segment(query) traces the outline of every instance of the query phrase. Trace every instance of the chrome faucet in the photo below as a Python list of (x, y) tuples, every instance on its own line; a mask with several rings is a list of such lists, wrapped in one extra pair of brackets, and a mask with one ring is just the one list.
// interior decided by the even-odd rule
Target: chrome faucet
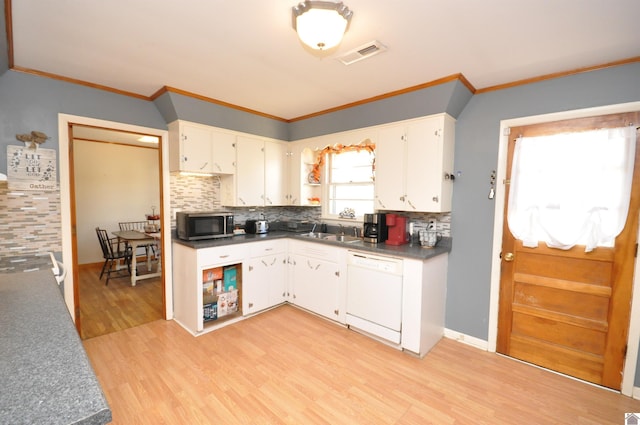
[(354, 232), (354, 235), (357, 239), (358, 235), (358, 229), (355, 225), (353, 228)]
[(340, 235), (344, 236), (345, 232), (344, 234), (344, 228), (342, 224), (340, 223), (339, 222), (340, 234)]
[(313, 234), (317, 225), (317, 223), (314, 223), (313, 225), (310, 233)]

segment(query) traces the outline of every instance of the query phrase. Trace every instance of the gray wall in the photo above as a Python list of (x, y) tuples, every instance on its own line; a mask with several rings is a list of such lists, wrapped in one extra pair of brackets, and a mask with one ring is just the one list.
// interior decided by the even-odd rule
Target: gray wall
[(0, 173), (7, 173), (6, 145), (23, 145), (16, 138), (16, 134), (28, 133), (34, 130), (41, 131), (52, 138), (41, 147), (58, 150), (58, 113), (82, 116), (166, 130), (167, 126), (160, 113), (152, 102), (142, 100), (92, 88), (9, 70), (0, 76)]
[[(6, 34), (6, 22), (4, 18), (0, 18), (0, 75), (1, 75), (8, 70), (8, 54), (4, 52), (8, 52), (8, 46)], [(4, 6), (2, 9), (4, 13)], [(5, 16), (4, 14), (1, 16)]]
[(167, 124), (179, 119), (247, 133), (285, 141), (289, 140), (288, 125), (285, 121), (270, 118), (200, 100), (175, 93), (167, 92), (157, 98), (154, 102), (163, 115)]
[(305, 120), (292, 122), (289, 129), (289, 140), (296, 140), (387, 123), (445, 112), (456, 119), (473, 94), (460, 81), (456, 80), (451, 82), (422, 89), (404, 94), (314, 117)]

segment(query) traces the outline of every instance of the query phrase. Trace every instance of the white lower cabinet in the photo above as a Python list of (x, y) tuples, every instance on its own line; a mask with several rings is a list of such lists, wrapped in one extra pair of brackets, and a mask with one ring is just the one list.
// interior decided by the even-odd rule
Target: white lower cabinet
[[(297, 306), (341, 324), (347, 324), (347, 306), (348, 286), (347, 269), (348, 250), (332, 245), (287, 238), (243, 243), (217, 247), (194, 249), (178, 243), (173, 243), (174, 318), (177, 322), (194, 335), (198, 335), (242, 319), (288, 301)], [(400, 341), (397, 347), (423, 357), (443, 336), (448, 254), (443, 254), (424, 260), (405, 258), (401, 260), (402, 278)], [(211, 280), (208, 274), (234, 267), (237, 297), (235, 306), (224, 298), (218, 308), (236, 308), (221, 317), (207, 319), (207, 309), (212, 306), (206, 283)], [(359, 282), (359, 304), (366, 300), (367, 283)], [(378, 300), (378, 305), (384, 305), (385, 294), (377, 293), (370, 296)], [(221, 302), (214, 278), (213, 301)], [(371, 286), (371, 290), (381, 291), (381, 287)], [(388, 326), (385, 320), (378, 320), (383, 326)]]
[(277, 305), (286, 301), (287, 281), (287, 240), (275, 240), (248, 244), (250, 256), (243, 264), (243, 315), (250, 315)]
[(444, 333), (445, 306), (446, 300), (446, 284), (448, 261), (448, 254), (442, 254), (423, 261), (407, 259), (403, 261), (402, 327), (401, 346), (403, 350), (409, 351), (422, 357), (441, 339)]
[[(177, 243), (173, 243), (173, 251), (174, 319), (182, 326), (194, 335), (200, 334), (207, 330), (212, 330), (223, 324), (227, 324), (242, 319), (242, 309), (238, 304), (243, 295), (242, 274), (243, 252), (242, 245), (233, 245), (198, 249), (194, 249)], [(237, 292), (229, 291), (223, 286), (218, 289), (216, 285), (223, 285), (225, 281), (224, 270), (233, 268), (233, 284)], [(215, 272), (223, 272), (222, 276), (213, 277)], [(215, 320), (212, 309), (215, 302)], [(207, 285), (211, 281), (210, 290)]]
[(345, 251), (334, 246), (312, 243), (292, 241), (289, 254), (291, 302), (298, 306), (330, 319), (343, 323), (345, 322), (345, 307), (344, 262), (343, 258)]

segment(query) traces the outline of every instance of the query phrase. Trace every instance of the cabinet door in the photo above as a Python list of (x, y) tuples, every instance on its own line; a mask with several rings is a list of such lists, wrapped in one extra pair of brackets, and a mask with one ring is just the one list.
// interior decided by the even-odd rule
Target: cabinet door
[(264, 144), (262, 140), (243, 137), (238, 137), (236, 144), (237, 155), (236, 172), (236, 183), (237, 187), (236, 198), (237, 199), (236, 206), (259, 206), (264, 205), (264, 175), (265, 171), (264, 158)]
[(263, 258), (253, 258), (243, 264), (243, 315), (256, 313), (269, 307), (269, 284), (266, 272), (265, 262)]
[(269, 286), (269, 307), (278, 305), (286, 301), (287, 297), (287, 257), (286, 253), (280, 254), (264, 258), (264, 262), (268, 265), (264, 266), (269, 270), (268, 274)]
[(224, 132), (214, 131), (212, 132), (213, 146), (213, 162), (212, 166), (215, 173), (226, 174), (235, 174), (236, 150), (236, 136), (233, 134)]
[(435, 212), (440, 211), (441, 188), (443, 183), (442, 154), (442, 117), (434, 117), (410, 123), (407, 128), (407, 151), (405, 173), (406, 178), (405, 201), (406, 205), (405, 210), (410, 211), (426, 211)]
[(278, 206), (287, 205), (287, 201), (285, 198), (287, 186), (286, 178), (288, 175), (287, 169), (289, 164), (287, 160), (287, 147), (285, 143), (281, 143), (269, 141), (265, 141), (264, 146), (265, 173), (264, 180), (265, 184), (264, 191), (265, 195), (264, 200), (264, 206)]
[(243, 265), (243, 314), (252, 314), (279, 304), (286, 300), (286, 254), (281, 254), (271, 255), (251, 259)]
[(336, 264), (331, 262), (301, 255), (293, 255), (293, 270), (292, 277), (293, 303), (301, 307), (336, 321), (338, 317), (338, 301), (339, 279), (337, 274), (338, 268)]
[(376, 158), (375, 183), (376, 197), (375, 208), (379, 209), (396, 210), (401, 211), (405, 209), (405, 184), (404, 180), (405, 170), (405, 135), (406, 127), (403, 125), (384, 127), (380, 132), (380, 137), (376, 147)]
[(207, 128), (185, 124), (180, 128), (180, 140), (181, 150), (180, 167), (182, 171), (201, 172), (205, 172), (209, 173), (213, 172), (212, 149), (212, 144), (211, 131)]

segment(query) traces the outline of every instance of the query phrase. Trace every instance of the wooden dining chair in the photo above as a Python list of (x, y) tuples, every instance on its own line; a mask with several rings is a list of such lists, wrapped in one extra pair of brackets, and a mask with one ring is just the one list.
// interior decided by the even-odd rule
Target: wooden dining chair
[(117, 267), (118, 263), (123, 259), (127, 267), (128, 276), (131, 276), (131, 264), (132, 252), (131, 248), (117, 238), (109, 238), (107, 231), (96, 226), (96, 231), (105, 261), (100, 274), (100, 280), (106, 272), (107, 277), (105, 285), (107, 285), (113, 273), (119, 275), (115, 277), (127, 277), (127, 275), (122, 275), (120, 272), (124, 270)]

